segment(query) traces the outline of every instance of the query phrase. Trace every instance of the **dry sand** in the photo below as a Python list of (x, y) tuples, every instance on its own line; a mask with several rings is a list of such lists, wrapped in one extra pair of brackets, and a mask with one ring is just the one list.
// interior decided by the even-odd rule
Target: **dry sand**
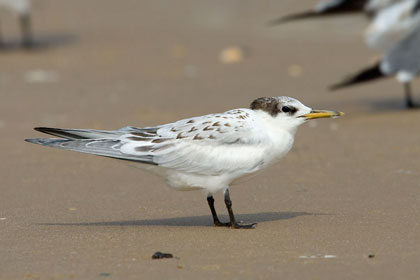
[[(361, 29), (366, 25), (363, 17), (355, 16), (297, 23), (269, 29), (264, 25), (269, 19), (312, 6), (317, 0), (299, 1), (196, 1), (34, 0), (34, 23), (37, 40), (43, 46), (29, 53), (16, 48), (0, 52), (0, 279), (383, 279), (420, 279), (420, 110), (404, 110), (401, 86), (391, 79), (334, 93), (327, 92), (326, 86), (370, 62), (375, 53), (363, 46)], [(317, 109), (338, 109), (348, 114), (340, 119), (312, 121), (299, 129), (293, 150), (279, 163), (254, 178), (231, 189), (234, 211), (245, 222), (259, 222), (255, 230), (235, 230), (213, 227), (206, 200), (201, 192), (177, 192), (168, 189), (162, 180), (114, 160), (31, 145), (22, 139), (42, 136), (31, 129), (36, 126), (115, 129), (128, 125), (138, 126), (159, 124), (187, 117), (247, 106), (257, 96), (290, 95)], [(219, 59), (222, 49), (237, 45), (245, 51), (243, 60), (235, 64), (222, 64)], [(16, 42), (18, 31), (12, 16), (2, 11), (3, 36)], [(165, 260), (151, 260), (155, 251), (171, 252), (176, 258)], [(223, 219), (228, 219), (220, 193), (216, 198), (216, 206)], [(414, 86), (420, 103), (420, 85), (417, 81)]]

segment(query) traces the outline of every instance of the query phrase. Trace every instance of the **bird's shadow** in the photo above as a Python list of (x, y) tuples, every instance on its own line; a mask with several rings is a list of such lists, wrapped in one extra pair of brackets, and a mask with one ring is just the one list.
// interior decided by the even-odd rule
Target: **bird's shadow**
[(382, 112), (403, 111), (419, 109), (420, 107), (420, 100), (414, 100), (416, 107), (412, 108), (409, 108), (406, 106), (404, 96), (400, 95), (402, 96), (389, 97), (373, 99), (371, 98), (364, 98), (353, 101), (348, 102), (346, 105), (357, 108), (367, 108), (370, 112), (374, 112), (380, 113)]
[(53, 33), (49, 34), (36, 34), (33, 40), (30, 45), (24, 46), (19, 38), (13, 38), (3, 42), (0, 46), (0, 53), (3, 52), (3, 53), (19, 51), (26, 51), (30, 52), (47, 50), (52, 48), (56, 48), (65, 45), (71, 44), (77, 41), (77, 37), (73, 34), (57, 33)]
[[(38, 225), (53, 226), (177, 226), (175, 227), (183, 226), (187, 227), (198, 226), (212, 226), (212, 219), (210, 215), (204, 215), (202, 216), (196, 216), (182, 217), (158, 219), (131, 220), (115, 221), (92, 222), (72, 223), (38, 223)], [(299, 216), (318, 215), (326, 215), (328, 214), (301, 212), (262, 212), (264, 213), (246, 214), (240, 214), (236, 215), (238, 220), (243, 221), (246, 223), (257, 222), (265, 222), (292, 219)], [(228, 217), (224, 215), (219, 215), (220, 219), (223, 221), (228, 221)]]
[[(420, 107), (417, 106), (413, 108), (407, 108), (407, 107), (404, 102), (404, 97), (395, 97), (393, 98), (385, 98), (372, 101), (369, 104), (372, 110), (379, 112), (384, 111), (403, 111), (408, 109), (410, 110), (415, 109), (419, 109)], [(416, 105), (420, 105), (420, 103), (417, 101)]]

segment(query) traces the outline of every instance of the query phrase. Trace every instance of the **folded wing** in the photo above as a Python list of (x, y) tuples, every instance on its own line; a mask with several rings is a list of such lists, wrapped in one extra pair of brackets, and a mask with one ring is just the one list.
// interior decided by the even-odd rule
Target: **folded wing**
[[(255, 117), (253, 110), (243, 109), (238, 109), (219, 114), (215, 114), (182, 120), (170, 124), (154, 127), (139, 128), (129, 127), (114, 131), (43, 128), (36, 128), (39, 131), (63, 138), (65, 139), (27, 139), (28, 142), (68, 150), (156, 165), (181, 171), (199, 173), (208, 175), (216, 174), (221, 170), (229, 169), (233, 172), (238, 169), (248, 168), (252, 170), (258, 163), (243, 159), (254, 153), (256, 158), (260, 157), (264, 147), (263, 142), (267, 140), (266, 133), (262, 126)], [(219, 162), (218, 167), (213, 163)]]

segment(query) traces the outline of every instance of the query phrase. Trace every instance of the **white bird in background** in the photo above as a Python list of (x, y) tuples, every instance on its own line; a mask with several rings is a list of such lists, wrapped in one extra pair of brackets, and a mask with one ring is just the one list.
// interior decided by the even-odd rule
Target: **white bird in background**
[[(22, 44), (25, 48), (29, 48), (33, 46), (32, 29), (31, 24), (30, 13), (31, 5), (29, 0), (0, 0), (0, 8), (5, 8), (10, 10), (16, 14), (19, 18), (20, 25), (22, 37)], [(0, 35), (0, 47), (4, 46), (5, 44)]]
[(380, 61), (371, 66), (356, 72), (343, 81), (330, 87), (334, 90), (378, 79), (384, 77), (396, 76), (397, 80), (404, 84), (405, 98), (405, 103), (408, 108), (412, 108), (417, 107), (413, 101), (411, 90), (411, 81), (420, 74), (420, 0), (405, 0), (397, 3), (379, 12), (367, 29), (366, 34), (366, 42), (370, 47), (379, 49), (385, 52)]
[(404, 0), (379, 11), (365, 31), (365, 39), (366, 43), (370, 48), (374, 48), (383, 51), (388, 51), (420, 25), (420, 13), (418, 13), (420, 6), (420, 1), (416, 0)]
[[(164, 178), (170, 187), (179, 190), (188, 190), (201, 189), (206, 193), (215, 226), (229, 226), (235, 228), (253, 228), (256, 224), (238, 224), (234, 216), (228, 187), (240, 178), (258, 171), (275, 163), (291, 149), (298, 126), (311, 119), (341, 116), (341, 112), (313, 110), (295, 99), (288, 97), (271, 97), (269, 98), (259, 98), (253, 101), (249, 109), (235, 109), (223, 113), (206, 115), (177, 121), (173, 123), (144, 128), (128, 127), (113, 131), (82, 129), (64, 129), (40, 127), (35, 130), (65, 139), (43, 138), (26, 139), (26, 141), (47, 146), (130, 161), (139, 167), (144, 168)], [(215, 211), (213, 195), (220, 190), (224, 190), (224, 197), (230, 220), (229, 224), (220, 222)]]
[(364, 12), (373, 19), (365, 32), (365, 41), (368, 46), (385, 52), (382, 59), (374, 65), (367, 67), (352, 74), (342, 81), (329, 87), (331, 90), (335, 90), (385, 77), (396, 76), (398, 81), (404, 84), (405, 98), (405, 103), (408, 108), (412, 108), (416, 107), (412, 99), (411, 86), (411, 81), (420, 74), (420, 41), (419, 37), (420, 21), (420, 0), (331, 0), (322, 2), (316, 7), (309, 11), (285, 16), (270, 22), (274, 25), (300, 19), (318, 17), (343, 13), (356, 12)]

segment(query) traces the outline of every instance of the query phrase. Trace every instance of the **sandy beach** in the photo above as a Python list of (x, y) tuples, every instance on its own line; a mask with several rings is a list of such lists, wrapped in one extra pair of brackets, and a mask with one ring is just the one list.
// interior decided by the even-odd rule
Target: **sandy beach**
[[(270, 28), (265, 25), (269, 20), (288, 13), (304, 10), (316, 4), (316, 0), (294, 1), (190, 1), (34, 0), (32, 17), (37, 48), (27, 52), (18, 47), (19, 31), (14, 17), (6, 11), (0, 12), (2, 35), (12, 46), (0, 52), (0, 279), (396, 279), (420, 279), (420, 110), (405, 110), (402, 87), (392, 78), (332, 93), (327, 88), (347, 75), (371, 63), (378, 54), (364, 46), (362, 33), (367, 20), (361, 15), (298, 22)], [(141, 127), (161, 124), (189, 117), (247, 107), (256, 97), (289, 95), (316, 109), (334, 109), (347, 113), (342, 118), (315, 120), (300, 127), (292, 150), (282, 161), (243, 183), (231, 187), (234, 213), (245, 222), (259, 222), (254, 230), (237, 230), (214, 227), (206, 199), (202, 192), (179, 192), (169, 189), (163, 180), (117, 160), (48, 148), (23, 142), (25, 138), (45, 136), (32, 129), (38, 126), (73, 128), (117, 129), (129, 125)], [(232, 47), (240, 51), (235, 63), (221, 59), (221, 52)], [(228, 219), (221, 192), (215, 196), (217, 210), (223, 221)], [(172, 259), (153, 260), (152, 255), (157, 251), (174, 254)], [(416, 101), (420, 104), (420, 81), (413, 83)]]

